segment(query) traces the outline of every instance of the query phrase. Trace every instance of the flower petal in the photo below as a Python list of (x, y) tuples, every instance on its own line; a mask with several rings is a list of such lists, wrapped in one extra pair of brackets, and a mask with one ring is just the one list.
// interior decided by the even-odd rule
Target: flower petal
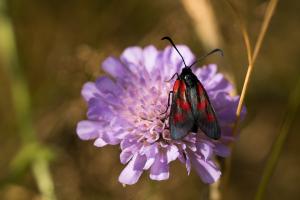
[(233, 88), (233, 86), (226, 80), (222, 74), (218, 73), (213, 78), (208, 81), (206, 81), (205, 85), (205, 89), (210, 91), (211, 92), (225, 92), (229, 93)]
[(178, 158), (179, 154), (178, 149), (175, 145), (172, 145), (168, 147), (167, 150), (167, 163), (171, 163), (169, 162), (176, 160)]
[(143, 168), (141, 168), (143, 164), (145, 161), (144, 157), (142, 157), (137, 154), (135, 154), (132, 159), (123, 170), (121, 173), (119, 177), (119, 182), (130, 185), (135, 184), (138, 180), (143, 172)]
[(85, 140), (89, 140), (97, 138), (99, 135), (98, 130), (102, 128), (103, 124), (103, 123), (93, 121), (83, 120), (85, 121), (81, 121), (77, 124), (77, 128), (76, 131), (80, 139)]
[(227, 146), (221, 143), (217, 143), (219, 144), (216, 144), (214, 150), (216, 154), (222, 157), (228, 157), (230, 154), (230, 148)]
[(86, 101), (88, 101), (92, 98), (100, 95), (99, 91), (96, 86), (95, 83), (91, 82), (86, 82), (88, 83), (85, 83), (81, 91), (81, 95), (83, 96)]
[(168, 164), (166, 155), (162, 153), (158, 153), (156, 156), (155, 160), (153, 164), (150, 169), (150, 179), (155, 180), (165, 180), (169, 178), (169, 166)]
[(129, 47), (124, 50), (120, 57), (121, 61), (126, 64), (130, 71), (134, 73), (134, 74), (138, 74), (139, 72), (139, 67), (140, 69), (143, 65), (143, 52), (141, 48), (139, 47)]
[(96, 139), (94, 143), (95, 146), (100, 147), (106, 146), (108, 143), (106, 143), (103, 139), (99, 137), (99, 138)]
[(88, 103), (89, 105), (87, 115), (89, 119), (94, 120), (103, 121), (107, 121), (107, 122), (111, 121), (114, 116), (113, 112), (112, 111), (106, 103), (100, 99), (92, 98)]
[(109, 57), (103, 61), (102, 66), (103, 70), (115, 78), (119, 78), (121, 79), (127, 77), (129, 72), (126, 68), (117, 58)]
[(103, 93), (103, 94), (107, 94), (108, 93), (113, 94), (117, 97), (122, 91), (120, 87), (113, 81), (109, 78), (105, 76), (103, 76), (97, 79), (95, 84), (99, 91)]
[(122, 164), (126, 164), (133, 156), (133, 154), (130, 150), (126, 149), (122, 151), (120, 155), (120, 160)]
[(139, 151), (139, 150), (142, 146), (142, 144), (137, 142), (136, 140), (132, 139), (131, 139), (126, 138), (121, 141), (120, 146), (122, 150), (121, 154), (120, 155), (120, 159), (122, 164), (124, 164), (128, 162), (133, 156), (135, 153)]
[[(176, 45), (177, 48), (183, 57), (187, 65), (188, 66), (192, 64), (195, 60), (195, 56), (194, 55), (188, 47), (184, 45)], [(171, 60), (175, 62), (178, 62), (183, 64), (181, 59), (180, 57), (174, 48), (172, 48)], [(182, 65), (182, 69), (184, 66), (185, 65)]]
[(158, 52), (156, 48), (153, 46), (152, 45), (145, 47), (143, 50), (143, 58), (145, 67), (148, 72), (149, 73), (150, 73), (155, 69), (156, 65), (157, 58)]
[(139, 171), (141, 170), (142, 171), (146, 163), (147, 159), (148, 158), (144, 155), (142, 155), (138, 154), (134, 163), (133, 169)]
[(137, 143), (136, 139), (132, 135), (131, 136), (129, 132), (128, 134), (122, 141), (120, 145), (121, 149), (123, 150)]
[(193, 153), (189, 153), (190, 158), (193, 166), (196, 171), (201, 178), (204, 183), (208, 183), (209, 184), (213, 183), (217, 181), (221, 175), (221, 174), (220, 170), (216, 168), (213, 163), (208, 161), (204, 161), (201, 157), (202, 156)]
[[(160, 62), (161, 64), (156, 66), (160, 69), (162, 77), (163, 77), (164, 81), (170, 79), (174, 73), (180, 73), (182, 68), (184, 67), (184, 64), (180, 56), (176, 50), (173, 47), (169, 46), (165, 48), (165, 49), (159, 57)], [(187, 65), (191, 64), (195, 59), (194, 55), (193, 54), (187, 46), (183, 45), (176, 45), (177, 48), (184, 58), (185, 61)]]
[(208, 161), (206, 160), (209, 159), (212, 157), (213, 149), (212, 143), (211, 145), (208, 141), (202, 140), (201, 142), (197, 143), (197, 149), (200, 154), (201, 152), (202, 157), (203, 155), (204, 161)]
[(159, 151), (157, 146), (159, 146), (155, 143), (152, 143), (154, 144), (148, 146), (144, 148), (144, 152), (147, 158), (147, 161), (145, 165), (144, 170), (148, 170), (153, 164), (155, 160), (156, 156), (156, 155), (158, 152)]
[(186, 161), (185, 165), (187, 170), (188, 176), (190, 174), (191, 170), (191, 163), (190, 158), (187, 154), (186, 156)]
[(219, 120), (223, 122), (221, 123), (233, 123), (235, 121), (236, 117), (236, 111), (238, 104), (239, 99), (233, 99), (233, 100), (226, 102), (226, 107), (225, 105), (222, 109), (218, 109), (217, 114)]
[(209, 64), (208, 66), (204, 66), (195, 70), (194, 72), (195, 74), (203, 84), (213, 78), (217, 71), (217, 65), (213, 64)]
[(102, 133), (102, 137), (100, 138), (104, 139), (102, 140), (111, 145), (115, 145), (120, 143), (122, 141), (117, 137), (115, 136), (119, 133), (114, 131), (116, 130), (111, 129), (111, 131), (104, 132)]

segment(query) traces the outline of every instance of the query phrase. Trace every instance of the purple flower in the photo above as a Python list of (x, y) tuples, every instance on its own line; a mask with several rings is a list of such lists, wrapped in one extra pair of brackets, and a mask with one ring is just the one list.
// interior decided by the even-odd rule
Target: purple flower
[[(217, 66), (213, 64), (199, 68), (194, 68), (193, 71), (204, 86), (215, 109), (221, 127), (222, 137), (218, 140), (213, 140), (207, 137), (202, 133), (190, 133), (181, 140), (171, 140), (168, 128), (168, 119), (164, 121), (165, 115), (160, 115), (166, 110), (168, 94), (172, 89), (174, 81), (166, 82), (176, 72), (180, 73), (183, 66), (182, 60), (173, 48), (169, 47), (159, 52), (154, 46), (148, 46), (143, 49), (139, 47), (130, 47), (123, 52), (119, 59), (110, 57), (103, 62), (102, 69), (110, 75), (100, 77), (94, 82), (88, 82), (83, 86), (82, 95), (88, 104), (87, 119), (79, 122), (77, 126), (77, 135), (84, 140), (94, 140), (94, 146), (101, 147), (109, 144), (114, 145), (120, 144), (121, 149), (120, 162), (126, 166), (119, 176), (119, 181), (124, 184), (135, 184), (145, 170), (150, 170), (150, 180), (165, 180), (169, 178), (169, 163), (177, 159), (184, 163), (189, 175), (192, 166), (205, 183), (214, 183), (222, 173), (214, 161), (215, 155), (225, 157), (229, 155), (228, 143), (234, 139), (231, 134), (233, 124), (235, 120), (235, 113), (239, 97), (230, 95), (234, 87), (223, 77), (222, 73), (217, 73)], [(176, 46), (184, 57), (187, 64), (192, 63), (195, 58), (188, 47), (181, 45)]]

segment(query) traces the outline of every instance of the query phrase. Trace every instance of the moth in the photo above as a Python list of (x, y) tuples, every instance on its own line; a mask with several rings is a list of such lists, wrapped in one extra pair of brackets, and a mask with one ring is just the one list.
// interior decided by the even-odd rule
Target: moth
[(215, 139), (219, 139), (221, 135), (221, 130), (213, 107), (210, 101), (206, 91), (202, 84), (194, 73), (192, 72), (191, 67), (197, 62), (210, 55), (214, 53), (219, 52), (223, 55), (223, 51), (219, 49), (215, 49), (208, 53), (204, 56), (197, 60), (188, 67), (185, 62), (183, 57), (170, 37), (163, 37), (162, 40), (168, 40), (179, 54), (185, 66), (182, 70), (180, 74), (175, 73), (170, 80), (172, 80), (176, 74), (177, 78), (174, 84), (173, 89), (169, 94), (168, 101), (167, 109), (166, 114), (170, 105), (170, 95), (172, 98), (171, 107), (169, 117), (169, 126), (170, 130), (171, 138), (175, 140), (180, 139), (186, 136), (189, 132), (193, 132), (197, 133), (199, 129), (203, 132), (210, 138)]

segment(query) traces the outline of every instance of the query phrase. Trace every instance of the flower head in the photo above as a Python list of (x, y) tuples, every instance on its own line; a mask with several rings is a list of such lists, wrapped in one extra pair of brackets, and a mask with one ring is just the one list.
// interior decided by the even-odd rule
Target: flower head
[[(213, 140), (207, 137), (201, 132), (195, 133), (191, 132), (181, 140), (172, 140), (168, 127), (168, 119), (162, 114), (165, 110), (168, 102), (168, 95), (175, 81), (165, 82), (176, 72), (180, 73), (184, 66), (181, 59), (173, 48), (167, 46), (163, 51), (159, 51), (153, 46), (148, 46), (143, 49), (139, 47), (131, 47), (126, 49), (119, 58), (108, 57), (102, 64), (103, 69), (110, 76), (102, 76), (94, 82), (88, 82), (83, 86), (82, 95), (88, 104), (87, 119), (78, 123), (77, 128), (77, 135), (84, 140), (95, 140), (94, 145), (100, 147), (107, 145), (120, 145), (121, 149), (120, 160), (122, 164), (126, 165), (119, 177), (119, 181), (124, 184), (135, 184), (145, 170), (150, 170), (150, 180), (164, 180), (169, 178), (169, 163), (177, 159), (184, 163), (188, 173), (194, 168), (205, 183), (213, 183), (220, 177), (221, 172), (214, 161), (214, 155), (225, 157), (229, 155), (229, 149), (227, 145), (233, 138), (231, 134), (231, 128), (235, 120), (235, 112), (239, 97), (230, 95), (233, 89), (232, 85), (225, 79), (223, 75), (217, 72), (217, 66), (213, 64), (199, 68), (194, 68), (193, 71), (205, 88), (216, 113), (221, 129), (221, 139)], [(189, 48), (178, 44), (178, 48), (189, 65), (195, 59)]]

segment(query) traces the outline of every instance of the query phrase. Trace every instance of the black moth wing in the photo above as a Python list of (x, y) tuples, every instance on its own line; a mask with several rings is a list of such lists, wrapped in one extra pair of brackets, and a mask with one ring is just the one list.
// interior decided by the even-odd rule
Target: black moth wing
[(200, 81), (198, 79), (197, 88), (197, 97), (192, 97), (198, 99), (197, 109), (193, 105), (193, 112), (195, 115), (196, 123), (197, 127), (201, 130), (209, 137), (213, 139), (219, 139), (221, 136), (221, 130), (213, 107), (210, 101), (207, 93)]
[(169, 119), (170, 130), (171, 138), (174, 139), (180, 139), (187, 135), (190, 132), (194, 125), (195, 120), (192, 112), (190, 103), (186, 100), (188, 99), (186, 95), (186, 86), (184, 82), (185, 81), (180, 80), (176, 80), (175, 86), (177, 84), (179, 85), (177, 86), (178, 90), (174, 90), (173, 88), (173, 93), (171, 107)]

